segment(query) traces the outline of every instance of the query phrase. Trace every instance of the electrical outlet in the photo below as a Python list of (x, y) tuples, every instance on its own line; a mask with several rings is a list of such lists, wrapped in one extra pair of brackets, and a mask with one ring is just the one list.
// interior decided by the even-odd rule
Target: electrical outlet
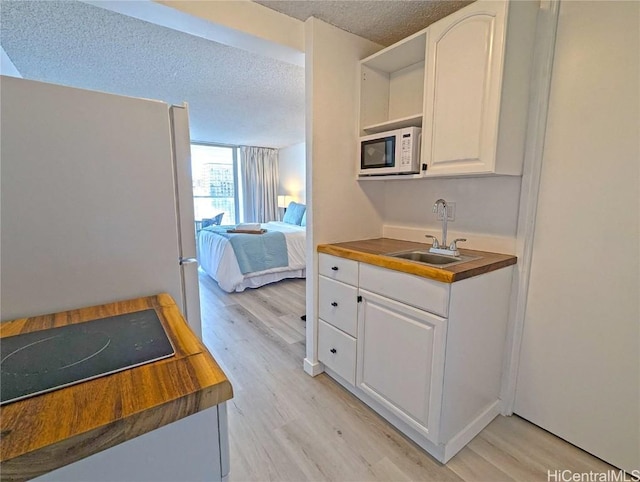
[[(454, 221), (455, 219), (456, 203), (454, 202), (447, 202), (447, 221)], [(443, 219), (444, 211), (442, 204), (439, 204), (438, 207), (437, 219), (441, 220)]]

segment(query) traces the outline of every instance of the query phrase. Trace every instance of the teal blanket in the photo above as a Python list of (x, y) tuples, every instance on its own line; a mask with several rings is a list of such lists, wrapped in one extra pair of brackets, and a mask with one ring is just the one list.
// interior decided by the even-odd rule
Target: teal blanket
[(204, 230), (213, 232), (228, 239), (235, 253), (241, 273), (244, 274), (262, 271), (270, 269), (288, 266), (288, 252), (284, 233), (276, 231), (269, 231), (262, 234), (228, 233), (227, 230), (235, 228), (235, 226), (210, 226), (204, 229)]

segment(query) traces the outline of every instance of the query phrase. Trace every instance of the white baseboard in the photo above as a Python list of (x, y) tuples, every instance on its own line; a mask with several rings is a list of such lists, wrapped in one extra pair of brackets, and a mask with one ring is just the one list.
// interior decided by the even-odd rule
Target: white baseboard
[(306, 373), (311, 376), (314, 377), (324, 372), (324, 366), (322, 363), (318, 362), (313, 363), (306, 358), (305, 357), (303, 364), (303, 368)]
[(444, 454), (442, 462), (446, 463), (465, 446), (489, 424), (501, 412), (502, 404), (501, 400), (497, 400), (490, 405), (477, 417), (458, 433), (445, 445)]

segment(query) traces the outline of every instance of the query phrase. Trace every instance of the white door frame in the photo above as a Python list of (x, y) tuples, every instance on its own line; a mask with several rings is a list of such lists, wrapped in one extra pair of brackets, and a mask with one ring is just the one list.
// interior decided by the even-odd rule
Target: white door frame
[(532, 73), (530, 106), (528, 118), (528, 129), (526, 141), (516, 240), (516, 253), (518, 257), (517, 274), (513, 279), (510, 317), (513, 321), (507, 338), (509, 342), (504, 370), (502, 397), (503, 401), (503, 415), (513, 414), (521, 347), (528, 295), (540, 182), (541, 177), (553, 63), (554, 59), (557, 27), (561, 0), (542, 0), (539, 11)]

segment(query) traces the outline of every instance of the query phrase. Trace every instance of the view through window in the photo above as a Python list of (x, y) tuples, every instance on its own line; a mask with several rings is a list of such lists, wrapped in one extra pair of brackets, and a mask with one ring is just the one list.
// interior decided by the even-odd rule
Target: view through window
[(236, 147), (199, 144), (191, 144), (191, 155), (194, 203), (194, 211), (196, 224), (201, 223), (203, 219), (211, 219), (223, 213), (221, 224), (226, 225), (237, 224), (238, 202), (237, 190)]

